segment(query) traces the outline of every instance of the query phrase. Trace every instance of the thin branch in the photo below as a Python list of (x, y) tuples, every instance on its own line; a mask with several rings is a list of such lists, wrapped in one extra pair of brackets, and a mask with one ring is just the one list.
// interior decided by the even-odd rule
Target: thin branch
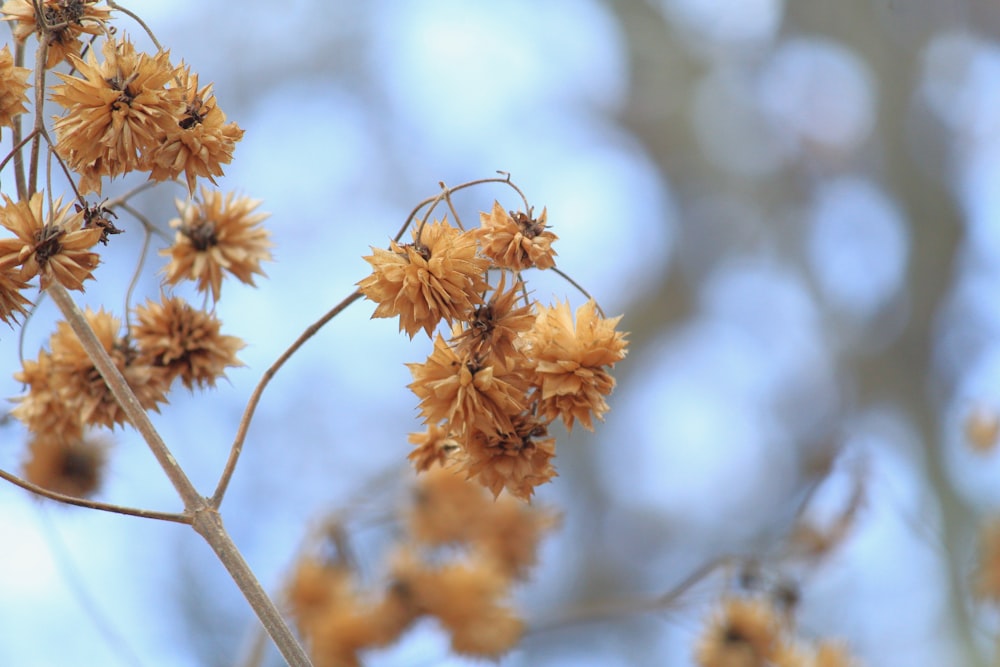
[(78, 307), (65, 289), (54, 280), (47, 289), (108, 386), (112, 394), (134, 427), (139, 431), (183, 501), (186, 513), (192, 517), (191, 525), (206, 541), (226, 568), (285, 659), (291, 667), (312, 667), (309, 658), (275, 605), (270, 599), (224, 528), (220, 514), (194, 487), (152, 424), (146, 412)]
[[(27, 194), (24, 167), (23, 156), (20, 151), (24, 144), (30, 137), (22, 140), (23, 128), (21, 115), (17, 115), (12, 130), (12, 141), (14, 148), (12, 151), (14, 161), (15, 179), (18, 197), (21, 201), (27, 198)], [(25, 53), (25, 49), (24, 42), (16, 42), (14, 62), (16, 66), (23, 66)]]
[(192, 521), (190, 515), (156, 511), (117, 505), (77, 497), (59, 493), (33, 483), (7, 471), (0, 469), (0, 478), (36, 495), (50, 499), (61, 503), (112, 513), (191, 525)]
[(110, 8), (117, 10), (128, 16), (138, 23), (146, 33), (157, 49), (157, 50), (162, 52), (164, 49), (155, 36), (155, 35), (145, 22), (135, 13), (120, 5), (112, 0), (108, 0), (108, 4)]
[(34, 105), (34, 130), (30, 151), (30, 158), (28, 172), (28, 183), (26, 196), (30, 197), (35, 192), (37, 187), (38, 166), (41, 130), (44, 126), (44, 107), (46, 63), (49, 43), (47, 34), (43, 34), (39, 41), (36, 56), (34, 79), (35, 94)]
[(264, 373), (254, 390), (244, 411), (226, 464), (211, 500), (212, 507), (219, 509), (242, 451), (246, 436), (255, 411), (265, 388), (288, 359), (307, 341), (331, 320), (362, 296), (361, 291), (355, 291), (344, 299), (306, 329), (299, 336)]
[(741, 557), (732, 555), (723, 555), (705, 562), (673, 588), (654, 598), (648, 599), (634, 599), (604, 602), (578, 607), (561, 617), (545, 622), (533, 624), (526, 634), (536, 635), (583, 623), (596, 622), (618, 617), (651, 612), (661, 610), (676, 602), (695, 585), (719, 569), (742, 559)]
[(602, 318), (606, 318), (606, 315), (601, 307), (590, 293), (566, 273), (553, 266), (549, 270), (555, 273), (571, 284), (576, 289), (589, 299), (594, 299), (596, 308)]

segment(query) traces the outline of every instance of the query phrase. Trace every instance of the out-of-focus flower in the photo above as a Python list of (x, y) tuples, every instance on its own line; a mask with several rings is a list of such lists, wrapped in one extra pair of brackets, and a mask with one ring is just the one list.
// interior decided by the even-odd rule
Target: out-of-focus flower
[(193, 307), (181, 298), (165, 298), (159, 303), (150, 301), (135, 309), (137, 321), (132, 327), (131, 333), (139, 351), (138, 362), (165, 371), (167, 385), (178, 377), (189, 390), (196, 386), (214, 386), (216, 380), (224, 375), (226, 368), (242, 365), (235, 354), (246, 345), (240, 338), (220, 334), (221, 322), (211, 313)]
[(33, 434), (40, 434), (63, 441), (73, 441), (82, 437), (84, 429), (81, 415), (66, 404), (60, 394), (60, 388), (54, 384), (52, 379), (54, 373), (51, 355), (46, 350), (40, 350), (37, 360), (25, 359), (21, 371), (14, 373), (14, 379), (24, 385), (27, 390), (25, 394), (14, 399), (17, 404), (11, 412), (13, 416), (23, 423)]
[(537, 218), (533, 218), (530, 212), (506, 212), (496, 200), (490, 213), (480, 213), (480, 229), (476, 232), (480, 238), (483, 254), (490, 258), (498, 267), (518, 271), (534, 267), (541, 269), (547, 269), (555, 266), (555, 252), (551, 247), (552, 242), (558, 239), (556, 235), (545, 229), (547, 214), (545, 208)]
[(43, 23), (39, 26), (33, 0), (7, 0), (0, 10), (5, 15), (3, 20), (14, 22), (13, 33), (16, 40), (22, 43), (31, 33), (36, 33), (48, 42), (46, 68), (51, 68), (71, 55), (78, 55), (82, 47), (81, 34), (101, 35), (110, 16), (110, 8), (97, 4), (97, 0), (42, 0), (38, 3)]
[(201, 201), (176, 201), (180, 216), (169, 223), (177, 230), (174, 244), (160, 253), (172, 258), (165, 270), (165, 282), (172, 285), (184, 280), (197, 280), (197, 290), (201, 292), (211, 291), (213, 301), (219, 301), (223, 272), (230, 273), (245, 284), (253, 285), (253, 274), (264, 275), (260, 262), (271, 259), (269, 232), (259, 224), (268, 217), (267, 213), (254, 212), (261, 202), (248, 198), (209, 190), (201, 187)]
[(589, 430), (593, 430), (592, 416), (601, 420), (609, 408), (605, 399), (616, 385), (608, 370), (625, 356), (627, 343), (623, 332), (614, 330), (621, 317), (606, 319), (598, 315), (595, 301), (590, 300), (577, 309), (575, 327), (568, 302), (564, 302), (552, 307), (539, 306), (534, 328), (526, 335), (530, 349), (529, 357), (533, 360), (535, 373), (533, 382), (541, 391), (539, 407), (540, 413), (550, 420), (560, 416), (569, 430), (577, 419)]
[(66, 109), (67, 113), (54, 123), (58, 141), (55, 149), (71, 168), (82, 176), (79, 188), (82, 193), (101, 191), (101, 179), (148, 168), (150, 152), (161, 144), (163, 137), (176, 128), (185, 113), (184, 89), (166, 85), (177, 76), (177, 69), (169, 63), (169, 53), (161, 52), (152, 56), (137, 52), (130, 41), (124, 39), (106, 41), (103, 47), (104, 61), (99, 64), (92, 50), (85, 59), (70, 55), (70, 61), (83, 77), (57, 73), (64, 83), (53, 87), (52, 100)]
[(361, 292), (378, 305), (371, 317), (376, 318), (399, 316), (399, 329), (407, 332), (411, 340), (421, 328), (430, 336), (442, 318), (449, 323), (467, 318), (475, 306), (483, 302), (480, 295), (488, 288), (484, 275), (489, 264), (488, 260), (476, 256), (476, 239), (472, 233), (460, 231), (444, 221), (427, 224), (412, 231), (414, 243), (401, 245), (391, 241), (389, 250), (372, 247), (373, 255), (363, 257), (373, 268), (373, 273), (357, 283)]
[(88, 249), (94, 246), (102, 235), (100, 229), (82, 229), (84, 218), (81, 212), (72, 212), (72, 205), (61, 206), (61, 198), (55, 201), (48, 220), (42, 214), (43, 192), (36, 192), (29, 201), (14, 202), (4, 194), (6, 205), (0, 211), (0, 224), (15, 234), (16, 238), (0, 239), (0, 265), (7, 266), (15, 264), (20, 266), (19, 280), (26, 281), (39, 274), (42, 290), (54, 280), (68, 289), (83, 291), (83, 281), (92, 277), (92, 272), (99, 263), (99, 256)]
[(454, 562), (436, 569), (428, 569), (408, 582), (421, 609), (439, 619), (452, 636), (452, 647), (457, 653), (495, 659), (509, 650), (519, 641), (523, 631), (523, 622), (500, 601), (507, 594), (508, 580), (491, 562), (482, 560), (471, 560), (467, 562)]
[(165, 134), (149, 156), (151, 178), (158, 181), (172, 179), (184, 173), (189, 192), (193, 194), (197, 177), (203, 177), (215, 184), (214, 177), (223, 175), (222, 164), (230, 164), (236, 143), (242, 138), (244, 131), (234, 122), (226, 123), (226, 116), (218, 106), (209, 84), (199, 89), (197, 74), (191, 75), (186, 66), (180, 75), (184, 96), (185, 109), (183, 114)]
[(767, 665), (778, 653), (782, 645), (780, 619), (768, 602), (762, 599), (729, 598), (723, 602), (722, 607), (709, 622), (696, 648), (695, 660), (698, 667), (729, 667), (738, 666), (754, 667)]
[(0, 126), (9, 127), (13, 126), (14, 118), (27, 110), (26, 106), (27, 98), (26, 91), (29, 87), (27, 80), (31, 69), (16, 66), (8, 45), (5, 45), (0, 52)]
[(61, 494), (84, 498), (94, 495), (100, 486), (103, 469), (106, 459), (107, 444), (92, 438), (82, 437), (67, 439), (54, 434), (35, 434), (28, 447), (28, 457), (23, 466), (25, 479), (37, 485)]

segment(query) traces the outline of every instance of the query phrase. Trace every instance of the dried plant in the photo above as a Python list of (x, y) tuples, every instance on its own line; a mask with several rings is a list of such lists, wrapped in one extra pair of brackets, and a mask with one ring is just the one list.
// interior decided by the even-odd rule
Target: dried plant
[[(259, 201), (212, 188), (245, 132), (222, 111), (209, 84), (171, 56), (136, 15), (111, 0), (9, 0), (0, 8), (16, 42), (0, 51), (0, 127), (10, 130), (14, 147), (2, 162), (16, 184), (0, 211), (0, 320), (16, 329), (46, 293), (64, 316), (36, 357), (25, 357), (13, 376), (25, 387), (11, 413), (27, 430), (23, 472), (0, 476), (40, 496), (72, 505), (189, 525), (210, 544), (289, 665), (360, 665), (365, 650), (393, 643), (420, 617), (435, 617), (459, 654), (495, 659), (514, 647), (527, 632), (545, 632), (545, 622), (531, 628), (510, 602), (511, 587), (529, 578), (541, 539), (558, 524), (556, 512), (530, 504), (536, 489), (557, 475), (554, 422), (591, 429), (608, 414), (616, 364), (626, 357), (628, 343), (617, 316), (605, 316), (596, 299), (557, 268), (557, 242), (544, 207), (539, 214), (507, 173), (440, 189), (415, 207), (395, 236), (363, 258), (372, 269), (344, 299), (306, 329), (263, 374), (247, 403), (213, 493), (207, 495), (193, 485), (147, 417), (165, 404), (177, 380), (190, 391), (211, 389), (238, 360), (245, 341), (225, 331), (214, 310), (228, 278), (253, 286), (273, 246)], [(254, 413), (271, 379), (306, 342), (347, 307), (364, 298), (374, 303), (372, 318), (398, 318), (398, 329), (414, 340), (422, 330), (433, 346), (426, 360), (408, 364), (414, 401), (426, 428), (409, 435), (411, 464), (418, 473), (410, 502), (394, 514), (398, 537), (385, 556), (385, 576), (375, 583), (360, 576), (338, 529), (307, 542), (282, 594), (297, 633), (254, 576), (223, 526), (219, 510), (239, 461)], [(143, 186), (108, 201), (88, 199), (117, 178), (136, 173), (182, 186), (188, 197), (177, 200), (172, 243), (158, 252), (164, 259), (160, 299), (129, 305), (125, 313), (79, 308), (70, 293), (101, 279), (100, 260), (117, 251), (114, 236), (134, 226), (171, 238), (130, 205)], [(848, 652), (834, 644), (798, 639), (777, 595), (725, 590), (693, 653), (702, 667), (766, 665), (848, 665)], [(128, 425), (141, 435), (185, 504), (178, 514), (95, 501), (109, 454), (107, 432)], [(548, 626), (673, 605), (688, 588), (739, 557), (709, 563), (677, 588), (657, 598), (585, 610)], [(835, 548), (851, 527), (861, 494), (830, 531), (801, 526), (802, 554), (816, 560)], [(531, 297), (530, 278), (537, 270), (556, 273), (583, 296), (575, 310), (568, 300), (546, 305)], [(479, 226), (466, 228), (451, 200), (454, 194), (499, 187), (518, 204), (511, 210), (495, 199), (480, 201)], [(132, 18), (158, 48), (145, 54), (112, 22)], [(172, 292), (186, 282), (206, 297), (198, 308)], [(985, 572), (978, 587), (985, 598), (996, 599), (995, 573)], [(52, 172), (66, 176), (67, 192), (55, 195)], [(989, 533), (984, 563), (996, 560), (993, 532)], [(33, 49), (33, 71), (24, 65)], [(54, 104), (60, 113), (46, 125)]]

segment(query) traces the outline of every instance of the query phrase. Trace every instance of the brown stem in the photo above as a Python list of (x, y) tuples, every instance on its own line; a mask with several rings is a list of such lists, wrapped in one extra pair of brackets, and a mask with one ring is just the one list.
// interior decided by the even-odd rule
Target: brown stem
[(91, 509), (144, 518), (187, 524), (192, 524), (191, 518), (184, 514), (161, 512), (123, 506), (81, 498), (60, 493), (47, 489), (6, 471), (0, 468), (0, 478), (32, 493), (59, 502)]
[(344, 299), (306, 329), (264, 373), (250, 398), (242, 416), (235, 439), (231, 447), (230, 454), (210, 504), (216, 508), (220, 507), (240, 456), (253, 415), (264, 390), (271, 380), (289, 358), (308, 340), (332, 319), (363, 295), (359, 291), (355, 291)]
[(186, 514), (192, 517), (192, 526), (208, 543), (226, 568), (285, 659), (293, 667), (311, 667), (310, 660), (274, 604), (266, 594), (230, 537), (223, 527), (221, 517), (207, 499), (199, 494), (156, 430), (142, 406), (80, 310), (65, 289), (56, 280), (46, 289), (73, 330), (131, 423), (142, 436), (183, 501)]

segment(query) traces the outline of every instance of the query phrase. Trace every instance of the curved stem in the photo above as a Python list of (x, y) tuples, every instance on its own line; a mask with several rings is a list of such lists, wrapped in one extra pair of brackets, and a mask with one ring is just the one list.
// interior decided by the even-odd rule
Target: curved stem
[(0, 469), (0, 478), (34, 494), (62, 503), (101, 511), (150, 519), (186, 524), (192, 524), (192, 518), (185, 514), (162, 512), (118, 505), (71, 496), (56, 492), (40, 486), (4, 470)]
[(241, 454), (250, 423), (265, 388), (288, 359), (307, 341), (332, 319), (363, 295), (359, 291), (355, 291), (344, 299), (306, 329), (264, 373), (254, 390), (244, 411), (226, 464), (211, 500), (212, 507), (220, 507), (239, 458)]
[(184, 503), (185, 511), (191, 518), (191, 525), (206, 541), (226, 568), (285, 659), (293, 667), (311, 667), (311, 662), (278, 610), (263, 589), (222, 524), (221, 516), (208, 500), (199, 494), (158, 433), (133, 392), (80, 310), (65, 289), (54, 280), (47, 290), (61, 311), (131, 423), (142, 436)]

